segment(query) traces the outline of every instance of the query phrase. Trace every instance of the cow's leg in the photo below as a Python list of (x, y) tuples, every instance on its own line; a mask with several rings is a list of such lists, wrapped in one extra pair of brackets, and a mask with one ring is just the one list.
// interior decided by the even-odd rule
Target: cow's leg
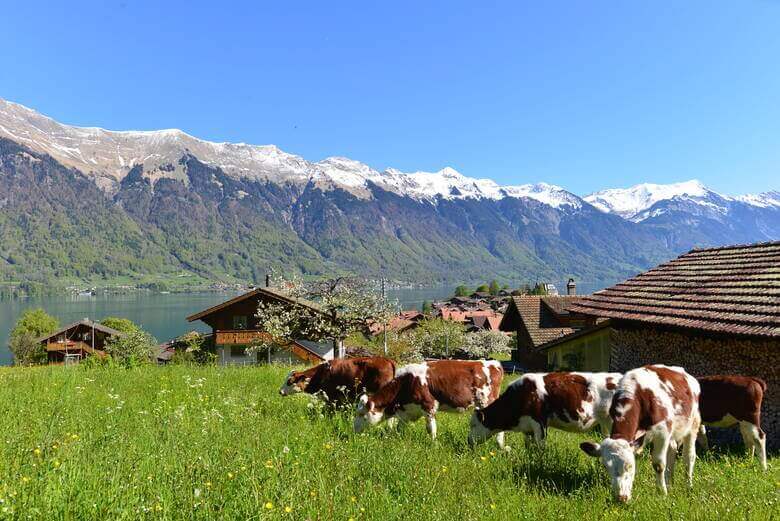
[(653, 447), (651, 455), (652, 464), (656, 474), (656, 486), (663, 495), (667, 495), (667, 489), (665, 479), (665, 470), (667, 458), (667, 453), (670, 449), (670, 437), (668, 432), (660, 433), (653, 436)]
[(435, 418), (435, 414), (429, 413), (426, 416), (426, 428), (432, 439), (435, 440), (437, 433), (437, 426)]
[(755, 456), (754, 438), (752, 434), (750, 429), (751, 425), (749, 422), (741, 421), (739, 423), (739, 427), (743, 441), (745, 445), (749, 458), (751, 459)]
[(509, 447), (505, 445), (505, 432), (502, 431), (496, 434), (496, 439), (498, 446), (501, 450), (508, 451)]
[(672, 439), (669, 443), (669, 447), (666, 454), (666, 466), (665, 475), (666, 483), (670, 486), (674, 483), (674, 475), (675, 465), (677, 457), (677, 443)]
[(706, 432), (706, 428), (703, 424), (699, 427), (697, 440), (701, 447), (705, 451), (709, 451), (709, 445), (707, 436)]
[(544, 449), (545, 445), (546, 431), (546, 426), (539, 422), (533, 420), (532, 424), (533, 434), (533, 439), (536, 446), (541, 449)]
[(683, 457), (685, 462), (687, 483), (689, 488), (693, 486), (693, 474), (696, 457), (696, 443), (700, 430), (697, 428), (692, 430), (683, 441)]
[(740, 428), (744, 442), (749, 448), (749, 453), (752, 458), (757, 449), (759, 461), (763, 470), (767, 470), (766, 453), (766, 438), (765, 434), (759, 426), (747, 421), (740, 421)]

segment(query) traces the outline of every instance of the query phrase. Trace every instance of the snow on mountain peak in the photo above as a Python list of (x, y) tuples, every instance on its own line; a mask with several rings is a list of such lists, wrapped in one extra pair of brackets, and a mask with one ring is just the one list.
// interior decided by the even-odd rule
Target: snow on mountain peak
[(645, 183), (626, 188), (617, 188), (604, 190), (587, 195), (584, 199), (597, 208), (605, 212), (618, 214), (625, 218), (630, 218), (649, 208), (660, 201), (672, 199), (676, 197), (684, 197), (701, 198), (713, 194), (717, 195), (697, 179), (682, 182), (669, 184), (659, 184)]

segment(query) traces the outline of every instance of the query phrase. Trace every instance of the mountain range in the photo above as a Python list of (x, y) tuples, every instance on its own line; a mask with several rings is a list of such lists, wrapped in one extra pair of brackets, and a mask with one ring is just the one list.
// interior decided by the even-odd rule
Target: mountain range
[(495, 279), (530, 280), (573, 278), (615, 281), (694, 247), (780, 239), (780, 192), (735, 196), (720, 195), (696, 181), (665, 185), (644, 184), (625, 189), (608, 189), (582, 197), (547, 183), (502, 186), (489, 179), (472, 179), (449, 167), (436, 172), (378, 171), (363, 163), (339, 156), (313, 162), (271, 146), (207, 142), (178, 130), (118, 131), (65, 125), (21, 105), (0, 99), (0, 278), (6, 281), (33, 280), (43, 282), (192, 278), (202, 281), (260, 281), (270, 267), (311, 275), (350, 273), (429, 283)]

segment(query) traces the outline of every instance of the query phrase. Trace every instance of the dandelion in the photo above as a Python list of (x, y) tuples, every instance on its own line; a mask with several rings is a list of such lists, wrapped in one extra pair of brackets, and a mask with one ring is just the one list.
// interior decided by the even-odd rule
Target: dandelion
[(59, 468), (59, 467), (61, 464), (58, 460), (54, 459), (52, 463), (54, 467), (55, 468)]
[(360, 507), (360, 511), (361, 513), (365, 512), (365, 508), (364, 507)]
[(332, 445), (329, 443), (325, 443), (324, 446), (325, 449), (328, 450), (332, 449)]
[(493, 510), (497, 509), (496, 508), (496, 505), (494, 504), (490, 504), (490, 508)]
[(209, 481), (208, 480), (205, 484), (206, 488), (210, 488), (212, 487), (212, 483)]
[(290, 513), (292, 512), (292, 508), (289, 506), (285, 506), (284, 510), (286, 513)]
[(74, 433), (70, 436), (71, 440), (75, 441), (79, 439), (79, 435), (75, 433)]
[(267, 460), (265, 463), (265, 467), (268, 468), (273, 468), (273, 464), (272, 460)]
[(493, 457), (496, 455), (495, 451), (490, 450), (492, 451), (490, 451), (490, 456)]
[(264, 506), (266, 510), (272, 510), (274, 507), (273, 503), (269, 501), (270, 502), (266, 502)]
[(59, 445), (56, 443), (55, 442), (52, 446), (52, 450), (53, 449), (55, 450), (59, 448)]
[(227, 475), (228, 479), (230, 479), (232, 480), (235, 476), (233, 472), (228, 472)]
[(39, 456), (41, 453), (41, 449), (39, 448), (35, 448), (33, 451), (33, 453), (37, 456)]
[(446, 466), (442, 466), (441, 471), (442, 473), (446, 473), (447, 472), (447, 468)]
[(357, 499), (354, 495), (353, 497), (352, 495), (351, 500), (353, 503), (357, 501)]
[(29, 482), (30, 480), (30, 478), (26, 476), (23, 476), (21, 479), (22, 482), (25, 483)]
[(311, 490), (313, 491), (310, 491), (310, 496), (313, 497), (311, 498), (316, 497), (317, 493), (315, 490)]
[(154, 508), (157, 512), (162, 511), (162, 505), (161, 505), (158, 503), (156, 503)]
[(347, 520), (350, 521), (355, 521), (353, 517), (351, 517)]
[(480, 459), (482, 461), (486, 461), (487, 459), (487, 457), (483, 456), (481, 456)]

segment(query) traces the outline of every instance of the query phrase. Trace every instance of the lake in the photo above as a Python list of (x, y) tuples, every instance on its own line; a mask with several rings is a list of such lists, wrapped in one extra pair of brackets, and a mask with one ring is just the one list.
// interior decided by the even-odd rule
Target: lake
[[(210, 330), (203, 322), (190, 323), (185, 320), (187, 316), (222, 302), (238, 294), (225, 292), (163, 294), (140, 292), (124, 295), (78, 296), (73, 295), (35, 298), (27, 298), (0, 300), (0, 365), (10, 365), (13, 357), (7, 347), (8, 334), (20, 315), (25, 309), (39, 307), (59, 319), (62, 326), (87, 317), (91, 319), (99, 320), (107, 316), (114, 316), (127, 318), (138, 324), (162, 342), (193, 330), (205, 332)], [(442, 300), (452, 295), (454, 286), (428, 288), (396, 289), (387, 290), (389, 302), (396, 301), (402, 309), (421, 308), (424, 300)], [(593, 292), (607, 284), (578, 284), (578, 292)], [(558, 289), (565, 291), (565, 284), (557, 283)]]

